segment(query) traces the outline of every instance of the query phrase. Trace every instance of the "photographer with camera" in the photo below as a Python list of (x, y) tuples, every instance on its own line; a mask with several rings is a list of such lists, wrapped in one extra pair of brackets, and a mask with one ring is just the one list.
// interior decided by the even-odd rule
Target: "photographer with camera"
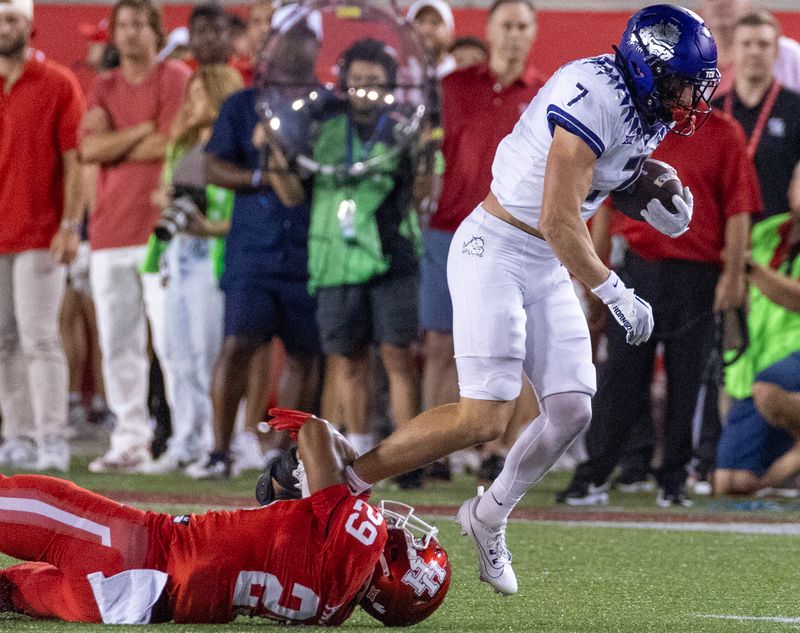
[[(376, 345), (387, 374), (391, 412), (395, 422), (402, 425), (420, 411), (420, 378), (411, 345), (417, 340), (418, 265), (421, 237), (412, 198), (416, 165), (411, 149), (403, 146), (414, 130), (404, 127), (402, 110), (395, 104), (392, 92), (397, 83), (398, 65), (388, 45), (368, 37), (353, 43), (343, 54), (338, 65), (342, 100), (330, 103), (313, 149), (314, 160), (323, 165), (343, 166), (333, 174), (322, 171), (314, 175), (309, 236), (309, 289), (317, 295), (317, 318), (324, 352), (336, 371), (335, 379), (340, 400), (340, 415), (355, 450), (361, 454), (371, 449), (375, 441), (368, 418), (369, 346)], [(396, 482), (403, 487), (420, 487), (421, 472), (415, 472)], [(359, 165), (372, 165), (367, 169), (355, 169)]]
[(173, 126), (161, 186), (153, 193), (153, 204), (163, 210), (149, 242), (142, 269), (146, 273), (160, 273), (165, 289), (166, 346), (165, 357), (174, 371), (172, 422), (173, 431), (166, 452), (143, 469), (145, 473), (160, 474), (178, 470), (201, 457), (211, 445), (212, 413), (210, 396), (211, 370), (221, 344), (222, 332), (222, 297), (217, 283), (222, 271), (226, 235), (229, 229), (233, 202), (233, 192), (204, 182), (203, 147), (208, 140), (223, 101), (243, 86), (239, 74), (227, 65), (201, 66), (190, 78), (185, 97)]

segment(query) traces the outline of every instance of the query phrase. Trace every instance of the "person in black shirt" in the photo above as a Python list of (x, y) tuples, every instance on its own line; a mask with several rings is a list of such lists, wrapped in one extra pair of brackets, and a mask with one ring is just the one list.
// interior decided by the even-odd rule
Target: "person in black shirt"
[(714, 101), (712, 105), (732, 115), (742, 126), (748, 139), (748, 154), (754, 159), (763, 197), (763, 213), (753, 218), (755, 222), (773, 215), (787, 212), (790, 208), (789, 193), (793, 178), (800, 178), (800, 95), (783, 87), (773, 76), (773, 67), (778, 55), (778, 42), (780, 27), (776, 19), (768, 11), (758, 10), (746, 14), (739, 19), (734, 30), (733, 54), (736, 71), (733, 90)]

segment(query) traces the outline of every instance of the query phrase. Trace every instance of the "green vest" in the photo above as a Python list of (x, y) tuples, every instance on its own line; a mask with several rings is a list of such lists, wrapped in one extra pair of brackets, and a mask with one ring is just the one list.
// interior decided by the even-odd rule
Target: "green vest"
[[(206, 214), (208, 219), (215, 222), (230, 219), (232, 214), (234, 195), (232, 191), (213, 185), (207, 185), (206, 190), (206, 197), (207, 205)], [(149, 238), (143, 261), (140, 267), (141, 273), (159, 273), (161, 258), (170, 243), (159, 240), (153, 233)], [(217, 279), (221, 277), (224, 267), (225, 237), (210, 238), (209, 258), (211, 258), (213, 271)], [(180, 148), (170, 145), (167, 150), (161, 179), (164, 184), (171, 185), (174, 168), (189, 148)]]
[[(800, 313), (790, 311), (774, 303), (762, 294), (755, 285), (751, 285), (749, 292), (749, 311), (747, 321), (749, 344), (742, 356), (734, 363), (725, 369), (725, 388), (733, 398), (742, 399), (752, 396), (752, 385), (758, 373), (792, 353), (800, 350)], [(752, 232), (752, 258), (754, 262), (769, 266), (781, 241), (780, 228), (790, 221), (787, 213), (761, 220), (754, 226)], [(778, 270), (785, 275), (800, 280), (800, 256), (793, 261), (783, 263)]]
[[(376, 212), (396, 186), (396, 178), (400, 163), (399, 156), (385, 158), (374, 170), (361, 177), (317, 174), (314, 179), (309, 235), (309, 292), (313, 294), (319, 288), (361, 284), (389, 271), (390, 258), (383, 253)], [(348, 143), (349, 125), (347, 115), (341, 115), (327, 121), (322, 126), (314, 151), (314, 159), (324, 165), (342, 164)], [(351, 233), (345, 236), (339, 214), (352, 203), (354, 210), (349, 221)], [(377, 142), (370, 148), (364, 159), (377, 157), (392, 150), (385, 143)], [(363, 144), (357, 135), (353, 134), (353, 155), (360, 156)], [(410, 214), (404, 219), (401, 232), (409, 219)]]

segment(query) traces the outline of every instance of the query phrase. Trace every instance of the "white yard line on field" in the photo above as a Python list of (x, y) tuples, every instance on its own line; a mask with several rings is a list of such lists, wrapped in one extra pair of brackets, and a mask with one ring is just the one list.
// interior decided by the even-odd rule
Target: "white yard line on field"
[(800, 624), (800, 617), (765, 616), (750, 616), (711, 614), (693, 614), (695, 617), (709, 619), (719, 619), (739, 621), (755, 621), (772, 622), (780, 624), (787, 624), (794, 625), (796, 629)]
[(577, 521), (547, 520), (536, 522), (573, 527), (617, 528), (640, 529), (689, 532), (700, 532), (792, 536), (800, 536), (800, 523), (709, 523), (687, 522), (664, 522), (612, 521)]

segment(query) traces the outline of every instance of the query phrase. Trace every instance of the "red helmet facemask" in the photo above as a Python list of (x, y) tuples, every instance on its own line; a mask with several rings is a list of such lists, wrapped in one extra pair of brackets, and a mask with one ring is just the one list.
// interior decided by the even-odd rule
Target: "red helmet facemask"
[(412, 507), (393, 501), (382, 501), (380, 508), (387, 523), (388, 538), (383, 552), (372, 576), (365, 585), (364, 594), (359, 603), (362, 608), (386, 626), (410, 626), (427, 618), (439, 607), (448, 592), (451, 576), (450, 564), (446, 553), (436, 538), (437, 529), (415, 516)]
[(718, 73), (715, 77), (702, 81), (691, 78), (684, 78), (673, 75), (665, 76), (658, 81), (658, 91), (661, 95), (661, 105), (664, 120), (674, 122), (669, 127), (670, 131), (681, 136), (689, 136), (699, 129), (706, 121), (712, 110), (710, 103), (719, 82)]

